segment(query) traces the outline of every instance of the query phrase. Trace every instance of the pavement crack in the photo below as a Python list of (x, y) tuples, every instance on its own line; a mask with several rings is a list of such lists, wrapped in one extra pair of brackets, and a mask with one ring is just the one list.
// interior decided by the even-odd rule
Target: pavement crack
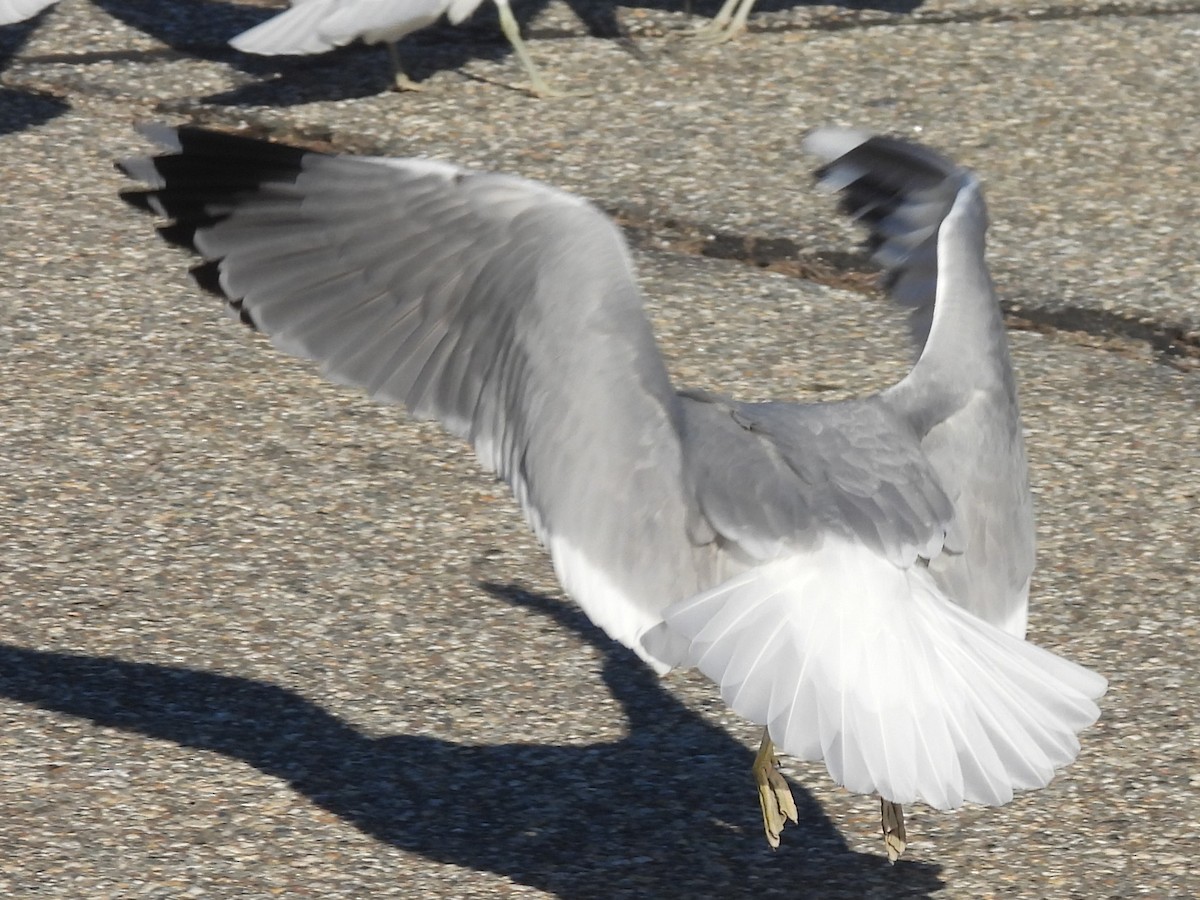
[[(619, 224), (632, 248), (731, 261), (826, 286), (866, 294), (880, 295), (878, 271), (864, 251), (807, 250), (797, 242), (784, 237), (738, 233), (672, 216), (608, 205), (602, 209)], [(1067, 305), (1039, 308), (1004, 299), (1000, 302), (1009, 328), (1059, 337), (1075, 344), (1136, 357), (1149, 348), (1158, 362), (1185, 372), (1200, 372), (1200, 329), (1180, 323), (1160, 321), (1149, 315), (1108, 311)], [(301, 127), (281, 121), (231, 121), (227, 110), (184, 102), (159, 104), (158, 113), (186, 114), (192, 123), (302, 146), (321, 152), (389, 156), (390, 149), (370, 139), (322, 127)]]
[(606, 208), (605, 212), (621, 226), (631, 246), (640, 249), (651, 249), (686, 255), (741, 262), (749, 266), (801, 278), (824, 285), (869, 293), (875, 290), (877, 272), (860, 253), (831, 251), (803, 252), (799, 244), (787, 238), (749, 235), (716, 229), (676, 217), (656, 218), (617, 208)]
[[(880, 294), (878, 271), (865, 252), (808, 251), (792, 240), (718, 230), (674, 217), (659, 218), (611, 208), (605, 211), (621, 225), (632, 247), (733, 261), (827, 286), (867, 294)], [(1200, 330), (1178, 323), (1160, 321), (1150, 316), (1065, 305), (1035, 309), (1014, 301), (1000, 300), (1008, 328), (1061, 337), (1074, 343), (1130, 356), (1148, 347), (1159, 362), (1182, 371), (1200, 371)]]
[(1078, 343), (1122, 353), (1130, 342), (1148, 347), (1155, 355), (1158, 362), (1185, 372), (1200, 372), (1200, 330), (1187, 328), (1181, 324), (1157, 321), (1149, 317), (1071, 306), (1065, 306), (1048, 309), (1030, 309), (1002, 302), (1009, 328), (1049, 334), (1072, 336)]

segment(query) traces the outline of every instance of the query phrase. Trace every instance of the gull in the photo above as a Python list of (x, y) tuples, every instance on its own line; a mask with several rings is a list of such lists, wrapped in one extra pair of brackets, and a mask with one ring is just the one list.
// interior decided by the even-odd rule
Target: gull
[(58, 0), (0, 0), (0, 25), (7, 25), (23, 21), (36, 15), (56, 2)]
[(426, 160), (332, 155), (200, 128), (151, 126), (142, 132), (167, 152), (121, 160), (117, 168), (144, 185), (121, 194), (131, 204), (165, 218), (161, 236), (200, 255), (193, 277), (281, 350), (317, 361), (325, 376), (439, 422), (472, 445), (481, 463), (507, 482), (567, 592), (596, 624), (658, 671), (692, 665), (715, 682), (729, 707), (765, 729), (753, 769), (767, 838), (773, 847), (797, 810), (775, 752), (824, 763), (832, 780), (854, 792), (879, 796), (885, 845), (893, 862), (905, 848), (903, 805), (1006, 804), (1016, 791), (1041, 788), (1080, 751), (1077, 733), (1096, 720), (1105, 679), (1025, 640), (1035, 528), (1016, 390), (1001, 313), (984, 258), (986, 210), (977, 176), (921, 145), (850, 129), (818, 128), (803, 146), (825, 162), (817, 177), (866, 226), (891, 298), (909, 307), (917, 360), (905, 378), (880, 393), (848, 401), (742, 403), (710, 392), (674, 390), (643, 310), (629, 251), (616, 225), (586, 201), (537, 182)]
[[(401, 70), (396, 43), (404, 36), (433, 24), (444, 14), (453, 25), (460, 24), (478, 8), (482, 0), (294, 0), (291, 8), (236, 36), (228, 43), (240, 51), (265, 56), (323, 53), (361, 38), (366, 44), (384, 43), (387, 47), (395, 85), (398, 90), (419, 90), (420, 86), (411, 81)], [(529, 54), (507, 0), (494, 0), (503, 32), (530, 78), (532, 92), (539, 96), (551, 95), (555, 92), (546, 85)]]

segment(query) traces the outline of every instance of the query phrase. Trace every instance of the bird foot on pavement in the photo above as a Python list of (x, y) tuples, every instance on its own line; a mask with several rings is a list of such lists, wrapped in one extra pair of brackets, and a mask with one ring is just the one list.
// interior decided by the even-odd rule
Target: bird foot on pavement
[(889, 861), (894, 864), (905, 851), (907, 845), (903, 806), (881, 798), (881, 829)]
[(798, 823), (798, 811), (788, 783), (779, 771), (778, 763), (774, 751), (774, 746), (765, 728), (763, 738), (753, 765), (752, 771), (756, 782), (766, 838), (773, 850), (779, 846), (781, 833), (787, 822)]
[(421, 92), (425, 90), (425, 85), (413, 81), (406, 75), (402, 73), (395, 73), (393, 77), (393, 84), (391, 90), (398, 92)]
[(734, 39), (744, 32), (745, 27), (736, 23), (721, 22), (717, 20), (712, 20), (707, 24), (684, 34), (684, 36), (701, 43), (714, 45), (728, 42)]

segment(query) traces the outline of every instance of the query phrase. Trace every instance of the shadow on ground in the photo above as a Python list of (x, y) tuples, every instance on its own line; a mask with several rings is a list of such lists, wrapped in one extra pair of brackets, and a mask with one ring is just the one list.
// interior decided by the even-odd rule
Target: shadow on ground
[(0, 87), (0, 135), (14, 133), (43, 124), (68, 111), (70, 104), (65, 100), (55, 95), (43, 92)]
[(424, 736), (371, 737), (290, 690), (255, 680), (167, 666), (35, 650), (0, 644), (0, 696), (118, 729), (227, 755), (284, 781), (311, 800), (376, 839), (435, 860), (499, 874), (564, 898), (704, 898), (806, 896), (861, 897), (879, 890), (892, 897), (924, 897), (942, 887), (938, 867), (916, 862), (890, 867), (882, 857), (853, 853), (816, 801), (797, 785), (800, 824), (787, 829), (782, 850), (772, 854), (764, 843), (749, 769), (753, 755), (723, 732), (700, 719), (663, 690), (660, 680), (628, 651), (614, 645), (571, 606), (509, 587), (488, 585), (491, 594), (556, 620), (605, 650), (603, 679), (628, 716), (629, 736), (616, 742), (581, 746), (522, 744), (467, 746)]

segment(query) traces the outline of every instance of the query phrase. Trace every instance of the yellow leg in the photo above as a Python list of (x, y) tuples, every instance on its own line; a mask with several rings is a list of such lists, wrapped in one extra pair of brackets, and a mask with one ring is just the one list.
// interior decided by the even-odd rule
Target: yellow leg
[(779, 772), (773, 744), (766, 728), (752, 768), (758, 791), (766, 838), (771, 848), (779, 848), (780, 835), (787, 821), (798, 822), (798, 811), (786, 780)]
[(386, 42), (393, 79), (393, 89), (397, 91), (420, 91), (425, 90), (423, 86), (411, 80), (403, 71), (400, 64), (396, 43)]
[(881, 828), (887, 854), (890, 862), (895, 863), (906, 850), (906, 835), (903, 808), (900, 804), (890, 802), (881, 798)]

